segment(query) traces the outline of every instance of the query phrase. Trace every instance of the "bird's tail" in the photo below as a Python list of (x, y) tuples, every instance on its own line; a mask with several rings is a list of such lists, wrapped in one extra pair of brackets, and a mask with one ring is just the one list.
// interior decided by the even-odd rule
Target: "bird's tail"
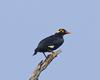
[(35, 51), (33, 55), (33, 56), (37, 54), (37, 50), (35, 48)]
[(37, 54), (37, 52), (34, 52), (33, 56)]

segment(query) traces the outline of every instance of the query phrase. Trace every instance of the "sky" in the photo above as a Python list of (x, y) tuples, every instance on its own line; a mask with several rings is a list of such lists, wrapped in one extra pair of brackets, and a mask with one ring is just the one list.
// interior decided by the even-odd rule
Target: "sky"
[[(42, 72), (39, 78), (39, 80), (100, 80), (100, 1), (98, 0), (0, 0), (0, 76), (0, 80), (28, 80), (33, 71), (38, 63), (43, 59), (45, 59), (45, 57), (40, 53), (33, 57), (32, 55), (40, 40), (55, 33), (59, 28), (63, 28), (67, 30), (73, 34), (69, 35), (64, 36), (64, 40), (65, 40), (64, 44), (59, 48), (60, 50), (61, 48), (62, 52), (58, 57), (54, 59), (50, 65), (48, 66), (46, 70)], [(47, 55), (49, 54), (48, 52)]]

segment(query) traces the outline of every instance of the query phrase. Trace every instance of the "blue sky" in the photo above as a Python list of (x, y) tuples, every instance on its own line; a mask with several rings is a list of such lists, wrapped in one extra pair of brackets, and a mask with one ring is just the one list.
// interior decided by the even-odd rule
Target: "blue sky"
[(28, 80), (28, 79), (36, 65), (44, 58), (43, 54), (37, 54), (36, 56), (32, 57), (33, 52), (37, 45), (40, 40), (55, 33), (59, 28), (64, 28), (72, 33), (73, 34), (64, 36), (65, 42), (60, 48), (62, 52), (48, 67), (40, 76), (40, 80), (54, 80), (52, 79), (59, 80), (100, 80), (100, 35), (99, 37), (100, 31), (100, 1), (98, 0), (1, 0), (0, 3), (0, 55), (0, 80)]

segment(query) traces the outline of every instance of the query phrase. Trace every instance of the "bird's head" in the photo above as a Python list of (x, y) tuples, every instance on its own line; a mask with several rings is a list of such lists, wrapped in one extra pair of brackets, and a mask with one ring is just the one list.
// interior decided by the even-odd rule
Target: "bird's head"
[(64, 34), (69, 34), (71, 33), (66, 30), (61, 28), (62, 29), (60, 29), (55, 33), (57, 34), (66, 35)]

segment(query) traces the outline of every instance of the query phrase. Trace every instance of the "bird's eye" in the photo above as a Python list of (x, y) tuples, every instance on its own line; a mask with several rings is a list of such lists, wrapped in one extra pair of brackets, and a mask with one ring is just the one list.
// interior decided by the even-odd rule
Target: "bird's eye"
[(65, 31), (63, 29), (59, 29), (59, 31), (63, 33)]

